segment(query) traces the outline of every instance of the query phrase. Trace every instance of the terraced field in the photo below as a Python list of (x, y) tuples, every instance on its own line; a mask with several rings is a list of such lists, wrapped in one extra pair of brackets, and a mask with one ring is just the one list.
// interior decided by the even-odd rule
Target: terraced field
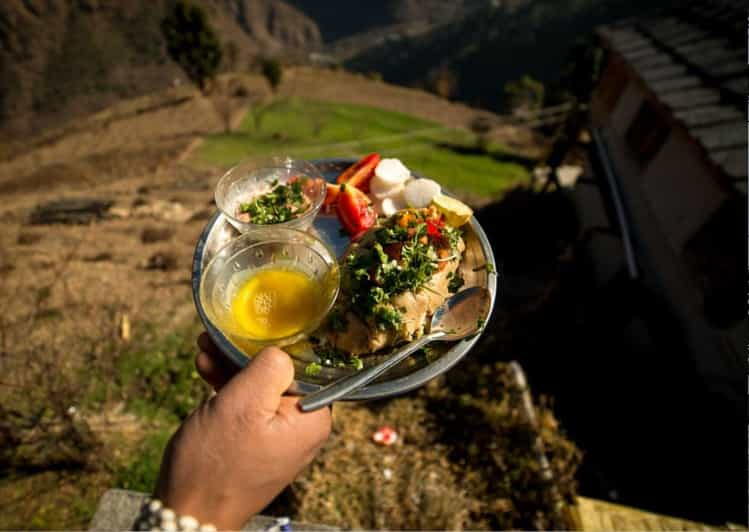
[(529, 175), (527, 167), (502, 144), (490, 143), (486, 152), (478, 149), (476, 136), (468, 130), (456, 128), (397, 112), (360, 104), (315, 101), (294, 97), (285, 97), (252, 109), (234, 132), (209, 135), (194, 156), (198, 163), (228, 167), (243, 159), (270, 154), (287, 154), (297, 158), (357, 157), (376, 150), (385, 156), (401, 158), (412, 170), (436, 179), (449, 189), (477, 200), (495, 197), (512, 186), (527, 182)]

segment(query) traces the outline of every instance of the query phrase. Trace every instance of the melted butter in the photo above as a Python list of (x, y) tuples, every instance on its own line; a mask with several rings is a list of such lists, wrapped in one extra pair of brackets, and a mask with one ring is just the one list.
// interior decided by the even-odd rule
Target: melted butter
[(235, 322), (251, 336), (259, 340), (266, 340), (285, 337), (298, 333), (307, 327), (319, 314), (319, 307), (322, 297), (320, 285), (308, 275), (298, 270), (278, 267), (258, 270), (241, 285), (232, 302), (231, 311)]

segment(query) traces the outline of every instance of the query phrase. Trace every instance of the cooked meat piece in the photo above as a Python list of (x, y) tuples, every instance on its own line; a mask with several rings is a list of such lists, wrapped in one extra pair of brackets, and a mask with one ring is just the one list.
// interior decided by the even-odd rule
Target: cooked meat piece
[[(388, 328), (383, 330), (375, 326), (371, 320), (362, 318), (351, 309), (342, 309), (346, 325), (342, 331), (329, 334), (329, 341), (336, 348), (354, 355), (368, 354), (383, 348), (420, 337), (431, 316), (450, 294), (448, 288), (450, 277), (458, 269), (465, 246), (461, 238), (457, 246), (459, 255), (451, 260), (447, 261), (442, 269), (435, 272), (430, 280), (417, 291), (405, 291), (393, 297), (390, 301), (395, 308), (403, 310), (403, 320), (397, 330)], [(360, 249), (367, 249), (373, 241), (372, 234), (376, 227), (360, 240)]]

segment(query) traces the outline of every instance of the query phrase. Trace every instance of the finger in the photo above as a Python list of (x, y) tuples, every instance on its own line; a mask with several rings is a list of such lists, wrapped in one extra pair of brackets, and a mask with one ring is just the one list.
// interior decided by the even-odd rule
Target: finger
[(219, 356), (220, 354), (219, 350), (214, 343), (210, 336), (207, 332), (203, 332), (198, 336), (197, 340), (197, 344), (200, 349), (204, 352), (208, 354), (213, 357), (214, 355)]
[(196, 357), (195, 362), (196, 368), (201, 378), (214, 388), (217, 392), (232, 378), (232, 373), (218, 361), (205, 352), (201, 351)]
[(269, 419), (273, 418), (276, 414), (283, 394), (293, 382), (294, 374), (293, 364), (288, 354), (276, 347), (267, 347), (254, 356), (251, 362), (224, 386), (219, 397), (219, 401), (245, 412), (256, 412)]
[(238, 369), (226, 359), (213, 342), (209, 335), (205, 331), (197, 338), (197, 343), (202, 352), (196, 358), (196, 367), (201, 377), (214, 387), (216, 391), (223, 387), (233, 375), (237, 373)]

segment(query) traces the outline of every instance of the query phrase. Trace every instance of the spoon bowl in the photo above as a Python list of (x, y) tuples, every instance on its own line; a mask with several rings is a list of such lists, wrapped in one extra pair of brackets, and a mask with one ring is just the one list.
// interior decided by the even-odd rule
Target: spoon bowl
[(365, 385), (399, 363), (414, 352), (434, 341), (458, 341), (478, 333), (483, 329), (491, 309), (491, 294), (486, 288), (472, 287), (461, 291), (446, 300), (433, 314), (427, 334), (399, 349), (380, 363), (338, 380), (325, 387), (302, 398), (297, 405), (304, 412), (313, 411), (328, 405)]

